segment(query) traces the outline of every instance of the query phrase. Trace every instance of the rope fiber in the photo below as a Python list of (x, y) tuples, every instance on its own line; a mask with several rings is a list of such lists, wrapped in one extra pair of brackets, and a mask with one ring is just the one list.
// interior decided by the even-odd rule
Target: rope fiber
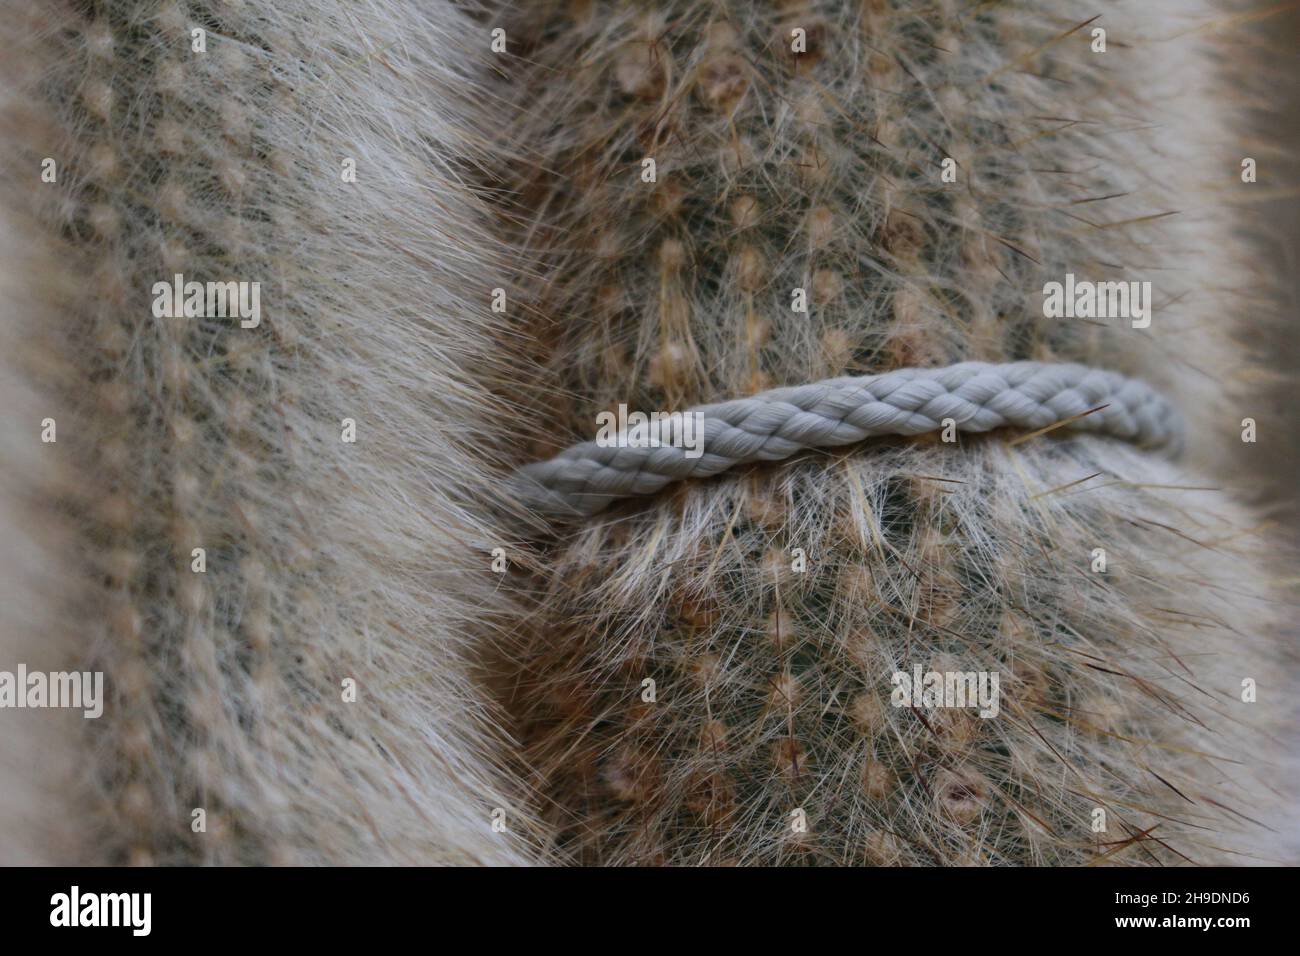
[[(1146, 384), (1110, 371), (1074, 364), (1025, 361), (1006, 364), (966, 362), (940, 368), (907, 368), (876, 375), (842, 378), (771, 390), (745, 398), (688, 409), (685, 414), (703, 414), (702, 454), (691, 458), (685, 448), (649, 442), (622, 447), (604, 446), (594, 441), (574, 445), (550, 459), (527, 465), (516, 472), (512, 489), (526, 506), (542, 515), (578, 517), (594, 515), (618, 499), (654, 494), (673, 481), (713, 476), (743, 463), (784, 460), (805, 449), (837, 447), (885, 435), (912, 436), (941, 429), (949, 418), (961, 432), (980, 433), (1007, 426), (1041, 429), (1081, 415), (1062, 427), (1121, 438), (1149, 448), (1164, 448), (1175, 454), (1182, 448), (1182, 421), (1176, 409)], [(662, 426), (649, 434), (668, 442), (676, 432)]]

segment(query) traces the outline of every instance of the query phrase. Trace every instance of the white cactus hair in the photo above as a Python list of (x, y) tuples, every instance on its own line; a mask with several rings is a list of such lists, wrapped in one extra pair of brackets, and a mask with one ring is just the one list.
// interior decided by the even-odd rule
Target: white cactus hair
[[(1294, 856), (1281, 692), (1243, 704), (1240, 681), (1296, 674), (1281, 622), (1291, 560), (1245, 500), (1238, 409), (1256, 395), (1264, 366), (1222, 316), (1276, 312), (1274, 284), (1251, 269), (1225, 75), (1241, 18), (1210, 0), (1104, 3), (1107, 53), (1091, 52), (1086, 12), (1059, 0), (996, 4), (895, 0), (434, 3), (413, 0), (0, 0), (3, 65), (0, 376), (0, 666), (104, 671), (105, 717), (0, 710), (0, 863), (316, 864), (741, 863), (1019, 864), (1259, 862)], [(887, 439), (679, 486), (576, 524), (544, 524), (506, 499), (508, 470), (591, 434), (596, 413), (618, 403), (665, 411), (836, 375), (963, 360), (1086, 362), (1150, 380), (1188, 413), (1191, 455), (1177, 463), (1106, 438)], [(1037, 291), (1069, 270), (1084, 278), (1153, 280), (1153, 328), (1043, 320)], [(990, 721), (890, 707), (889, 673), (935, 664), (1002, 675), (1002, 713)], [(179, 272), (188, 279), (260, 281), (262, 323), (153, 317), (150, 288)], [(808, 289), (809, 314), (791, 313), (791, 288)], [(488, 50), (491, 26), (510, 37), (506, 56)], [(488, 570), (494, 548), (509, 555), (508, 577)], [(937, 179), (944, 157), (957, 159), (957, 183)], [(806, 30), (808, 53), (789, 52), (792, 28)], [(639, 178), (643, 157), (657, 158), (658, 183)], [(57, 420), (57, 443), (39, 442), (43, 418)], [(57, 161), (57, 183), (39, 182), (45, 157)]]

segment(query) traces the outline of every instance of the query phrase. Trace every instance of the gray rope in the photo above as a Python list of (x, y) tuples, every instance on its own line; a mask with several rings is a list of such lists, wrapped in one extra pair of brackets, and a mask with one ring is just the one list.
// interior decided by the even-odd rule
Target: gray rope
[[(675, 480), (713, 476), (742, 463), (783, 460), (807, 448), (836, 447), (883, 435), (915, 435), (940, 429), (951, 418), (960, 431), (979, 433), (1006, 426), (1040, 429), (1106, 406), (1063, 427), (1115, 436), (1145, 447), (1180, 449), (1183, 430), (1178, 412), (1149, 386), (1120, 374), (1079, 365), (1027, 361), (1005, 364), (967, 362), (941, 368), (908, 368), (871, 376), (831, 379), (811, 384), (770, 390), (750, 397), (689, 409), (686, 414), (703, 413), (703, 454), (689, 458), (683, 448), (670, 446), (604, 447), (593, 441), (572, 446), (550, 459), (525, 466), (515, 473), (514, 490), (530, 509), (549, 515), (590, 516), (620, 498), (653, 494)], [(662, 427), (655, 436), (670, 440), (672, 431)]]

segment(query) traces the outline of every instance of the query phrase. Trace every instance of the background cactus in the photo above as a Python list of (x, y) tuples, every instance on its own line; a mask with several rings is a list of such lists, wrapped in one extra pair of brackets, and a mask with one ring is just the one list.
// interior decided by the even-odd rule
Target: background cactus
[[(501, 540), (473, 499), (489, 479), (478, 448), (496, 417), (483, 381), (493, 376), (491, 315), (468, 325), (479, 291), (460, 284), (495, 261), (487, 212), (460, 180), (485, 139), (468, 104), (487, 67), (462, 45), (473, 24), (450, 5), (369, 2), (358, 32), (356, 5), (115, 1), (6, 5), (6, 231), (17, 254), (6, 261), (8, 364), (33, 393), (4, 451), (32, 466), (6, 483), (15, 514), (28, 515), (51, 566), (21, 593), (32, 619), (5, 629), (1, 668), (56, 640), (47, 665), (104, 671), (109, 699), (101, 721), (74, 720), (40, 758), (16, 736), (3, 778), (28, 783), (5, 822), (0, 858), (119, 863), (519, 863), (532, 859), (527, 811), (502, 769), (510, 758), (491, 704), (471, 673), (472, 637), (497, 583), (482, 575), (478, 541)], [(179, 273), (192, 281), (260, 281), (262, 324), (245, 330), (236, 319), (154, 317), (152, 286)], [(48, 842), (33, 820), (78, 833), (70, 847)], [(40, 446), (38, 422), (57, 419), (58, 443)], [(493, 835), (489, 814), (507, 808), (510, 830)], [(58, 182), (41, 183), (42, 157), (57, 160)], [(206, 571), (193, 571), (192, 548), (206, 548)], [(356, 443), (343, 442), (343, 418), (356, 421)], [(343, 680), (356, 681), (356, 703), (342, 700)], [(206, 810), (206, 832), (194, 832), (193, 809)], [(62, 616), (53, 622), (36, 614), (48, 601)], [(443, 230), (431, 229), (423, 214), (435, 207)], [(355, 183), (344, 178), (344, 160), (355, 161)], [(439, 105), (426, 111), (413, 88)]]

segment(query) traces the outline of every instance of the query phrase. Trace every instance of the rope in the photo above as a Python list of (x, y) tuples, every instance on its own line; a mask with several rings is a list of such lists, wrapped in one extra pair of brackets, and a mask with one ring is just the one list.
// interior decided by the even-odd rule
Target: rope
[(590, 516), (621, 498), (653, 494), (675, 480), (713, 476), (742, 463), (783, 460), (807, 448), (836, 447), (883, 435), (909, 436), (937, 430), (950, 418), (961, 431), (979, 433), (1006, 426), (1043, 429), (1080, 415), (1062, 427), (1110, 435), (1146, 447), (1180, 449), (1183, 425), (1177, 411), (1149, 386), (1120, 374), (1079, 365), (1027, 361), (1005, 364), (967, 362), (941, 368), (907, 368), (871, 376), (831, 379), (816, 383), (771, 390), (749, 397), (690, 409), (685, 414), (703, 414), (703, 453), (696, 457), (666, 443), (681, 434), (678, 427), (651, 428), (649, 434), (666, 442), (661, 446), (603, 447), (593, 441), (572, 446), (550, 459), (525, 466), (516, 472), (514, 490), (528, 507), (548, 515)]

